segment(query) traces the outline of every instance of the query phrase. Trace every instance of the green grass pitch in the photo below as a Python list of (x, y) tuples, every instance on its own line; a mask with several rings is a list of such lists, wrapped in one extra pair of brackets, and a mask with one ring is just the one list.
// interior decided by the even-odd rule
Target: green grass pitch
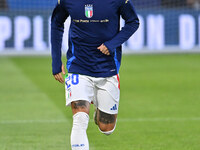
[[(91, 107), (89, 127), (87, 131), (90, 143), (90, 150), (200, 150), (200, 54), (183, 54), (181, 55), (135, 55), (123, 56), (122, 66), (120, 71), (121, 89), (121, 95), (120, 104), (117, 127), (114, 133), (110, 136), (106, 136), (100, 133), (97, 127), (92, 120), (93, 107)], [(51, 74), (51, 61), (50, 57), (0, 57), (0, 150), (70, 150), (70, 139), (69, 139), (72, 121), (72, 114), (70, 108), (65, 108), (64, 86), (55, 81)]]

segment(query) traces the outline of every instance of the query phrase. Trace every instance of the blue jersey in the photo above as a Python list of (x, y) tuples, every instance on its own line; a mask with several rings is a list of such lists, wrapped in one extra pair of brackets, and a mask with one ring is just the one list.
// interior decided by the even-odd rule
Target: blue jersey
[[(51, 20), (51, 29), (52, 61), (52, 66), (54, 75), (61, 72), (61, 50), (62, 40), (64, 29), (64, 23), (68, 16), (72, 17), (71, 18), (71, 23), (69, 31), (69, 48), (67, 52), (67, 68), (69, 73), (76, 73), (90, 76), (95, 77), (109, 77), (118, 74), (121, 62), (121, 57), (122, 53), (121, 49), (121, 45), (130, 38), (133, 33), (138, 29), (139, 25), (139, 21), (136, 13), (132, 3), (130, 0), (60, 0), (53, 12)], [(96, 48), (103, 44), (109, 49), (110, 55), (106, 55)], [(120, 31), (120, 15), (125, 21), (125, 25)]]

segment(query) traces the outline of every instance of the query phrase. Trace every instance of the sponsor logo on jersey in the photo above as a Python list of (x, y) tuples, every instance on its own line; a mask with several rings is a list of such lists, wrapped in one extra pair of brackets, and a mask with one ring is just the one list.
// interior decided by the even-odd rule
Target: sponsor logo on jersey
[(93, 16), (93, 5), (89, 4), (85, 5), (85, 16), (88, 18), (92, 18)]

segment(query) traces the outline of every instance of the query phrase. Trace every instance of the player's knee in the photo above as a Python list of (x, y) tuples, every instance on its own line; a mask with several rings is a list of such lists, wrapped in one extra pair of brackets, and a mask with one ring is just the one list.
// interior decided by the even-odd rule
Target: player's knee
[(74, 114), (73, 119), (73, 129), (78, 130), (76, 129), (80, 130), (79, 129), (83, 130), (87, 130), (88, 126), (89, 119), (89, 115), (87, 113), (83, 112), (76, 112), (78, 113)]
[(75, 101), (71, 103), (72, 110), (73, 114), (75, 114), (79, 112), (84, 112), (88, 114), (89, 114), (90, 104), (89, 102), (82, 100), (78, 100), (80, 101)]
[(97, 120), (98, 122), (99, 130), (103, 133), (107, 135), (109, 135), (113, 133), (115, 129), (116, 120), (117, 116), (117, 114), (109, 114), (102, 111), (98, 110), (98, 116), (97, 114), (98, 118)]
[(106, 124), (99, 124), (99, 128), (100, 132), (106, 135), (109, 135), (113, 133), (115, 129), (116, 125), (114, 124), (104, 125)]

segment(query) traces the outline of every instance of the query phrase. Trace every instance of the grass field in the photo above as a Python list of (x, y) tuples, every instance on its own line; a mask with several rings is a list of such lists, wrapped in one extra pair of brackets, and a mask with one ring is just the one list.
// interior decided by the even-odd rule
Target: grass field
[[(91, 109), (90, 117), (91, 119), (88, 130), (88, 135), (90, 143), (90, 150), (200, 150), (200, 54), (186, 55), (145, 55), (123, 56), (123, 60), (120, 73), (121, 85), (121, 95), (118, 122), (115, 132), (110, 136), (105, 136), (100, 133), (92, 120), (93, 109)], [(55, 81), (51, 74), (51, 61), (50, 57), (0, 57), (0, 150), (70, 150), (69, 138), (72, 120), (72, 114), (70, 109), (65, 107), (64, 86)]]

